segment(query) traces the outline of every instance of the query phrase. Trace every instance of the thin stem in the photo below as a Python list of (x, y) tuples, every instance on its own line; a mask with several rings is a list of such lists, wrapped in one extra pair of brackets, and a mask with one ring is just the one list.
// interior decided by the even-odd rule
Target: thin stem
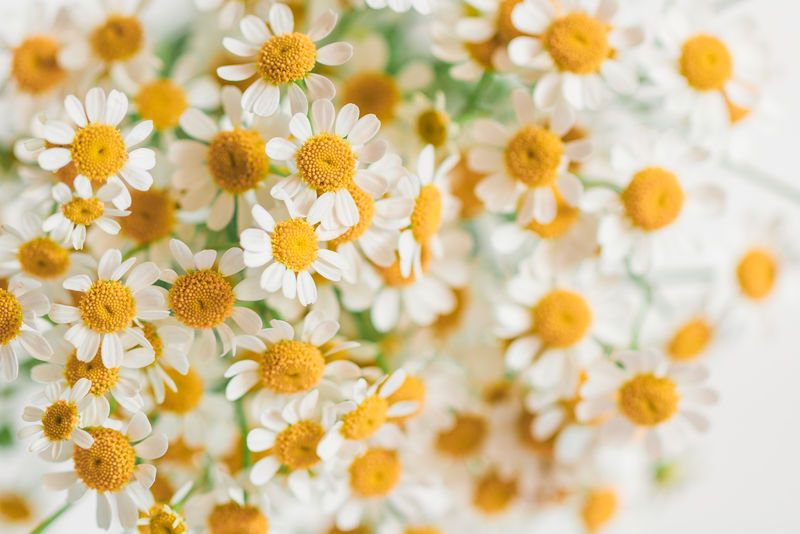
[(50, 516), (43, 521), (35, 528), (29, 534), (41, 534), (54, 522), (62, 515), (68, 510), (69, 510), (73, 503), (68, 502), (57, 510)]
[(735, 163), (727, 160), (723, 162), (723, 167), (735, 175), (780, 197), (795, 203), (800, 204), (800, 190), (794, 188), (764, 171), (751, 166)]
[(463, 114), (474, 108), (476, 104), (491, 85), (494, 76), (488, 71), (484, 71), (484, 72), (476, 85), (474, 90), (468, 97), (463, 106), (459, 114)]
[(635, 319), (632, 331), (630, 347), (635, 350), (639, 348), (641, 332), (647, 315), (653, 302), (653, 290), (651, 285), (645, 278), (632, 272), (629, 261), (625, 260), (626, 268), (631, 279), (643, 292), (644, 300), (642, 307)]

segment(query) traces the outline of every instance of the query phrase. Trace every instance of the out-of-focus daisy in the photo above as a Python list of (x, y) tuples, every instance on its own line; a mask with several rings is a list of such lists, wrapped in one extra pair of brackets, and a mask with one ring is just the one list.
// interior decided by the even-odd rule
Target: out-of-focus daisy
[(534, 100), (540, 109), (553, 109), (554, 121), (569, 127), (576, 121), (575, 110), (596, 109), (604, 102), (609, 88), (621, 94), (630, 95), (636, 90), (638, 83), (636, 72), (620, 59), (627, 50), (640, 44), (644, 38), (644, 32), (639, 27), (619, 27), (614, 22), (618, 7), (616, 0), (603, 0), (598, 4), (580, 0), (565, 0), (552, 2), (548, 0), (525, 0), (513, 8), (511, 18), (516, 28), (528, 34), (514, 38), (508, 45), (508, 54), (514, 64), (546, 72), (537, 83), (534, 92)]
[(169, 314), (165, 307), (163, 290), (152, 285), (159, 279), (160, 270), (154, 263), (148, 262), (139, 265), (131, 270), (124, 283), (120, 280), (131, 268), (136, 260), (132, 258), (123, 262), (120, 251), (111, 249), (100, 258), (95, 282), (88, 275), (79, 275), (68, 278), (63, 285), (65, 289), (82, 293), (76, 306), (54, 304), (49, 317), (56, 323), (73, 325), (64, 336), (77, 350), (78, 360), (89, 362), (100, 348), (103, 364), (108, 368), (119, 367), (125, 357), (121, 335), (133, 336), (145, 347), (152, 351), (152, 347), (139, 327), (140, 321), (163, 319)]
[(423, 15), (430, 14), (438, 4), (437, 0), (366, 0), (366, 5), (373, 9), (383, 9), (387, 7), (391, 10), (398, 13), (404, 13), (412, 9)]
[[(153, 350), (154, 360), (142, 369), (146, 376), (153, 390), (155, 400), (158, 404), (163, 401), (165, 393), (165, 387), (176, 392), (175, 382), (170, 375), (171, 370), (185, 376), (189, 369), (188, 353), (191, 349), (194, 336), (193, 331), (178, 325), (172, 319), (153, 323), (146, 322), (142, 323), (142, 331), (145, 338), (149, 340)], [(123, 346), (132, 347), (128, 352), (142, 353), (135, 357), (144, 359), (147, 355), (143, 353), (149, 349), (139, 346), (136, 338), (126, 336), (123, 340)]]
[(46, 314), (50, 309), (50, 303), (46, 296), (40, 292), (41, 283), (21, 276), (16, 276), (9, 281), (6, 289), (0, 289), (0, 375), (6, 381), (11, 381), (17, 378), (19, 369), (19, 359), (22, 354), (27, 354), (39, 360), (48, 360), (53, 353), (52, 348), (40, 332), (40, 325), (36, 323), (39, 316)]
[(320, 223), (325, 230), (345, 229), (359, 222), (359, 212), (348, 187), (354, 183), (363, 189), (371, 191), (379, 188), (384, 178), (358, 167), (366, 163), (374, 163), (384, 156), (387, 146), (383, 140), (371, 141), (381, 126), (375, 115), (366, 115), (359, 118), (359, 108), (352, 104), (344, 105), (337, 114), (333, 105), (329, 100), (317, 100), (311, 106), (311, 121), (301, 112), (292, 117), (289, 127), (293, 140), (277, 137), (267, 142), (266, 151), (271, 158), (288, 161), (293, 173), (276, 184), (271, 191), (272, 196), (287, 203), (291, 202), (300, 214), (306, 215), (311, 224)]
[(72, 503), (89, 491), (96, 494), (97, 506), (97, 525), (108, 530), (113, 516), (111, 498), (115, 498), (118, 517), (124, 528), (135, 528), (138, 520), (137, 502), (140, 494), (150, 488), (155, 480), (156, 468), (150, 464), (136, 461), (157, 459), (167, 451), (167, 438), (162, 434), (151, 434), (152, 428), (146, 416), (141, 411), (133, 415), (123, 431), (103, 426), (87, 428), (87, 432), (94, 440), (89, 448), (75, 447), (73, 453), (73, 471), (46, 474), (43, 478), (44, 487), (53, 490), (69, 489), (68, 497)]
[(294, 19), (291, 9), (282, 3), (274, 3), (270, 9), (268, 17), (269, 26), (261, 19), (255, 16), (245, 16), (240, 23), (240, 29), (247, 42), (228, 37), (223, 40), (223, 45), (233, 54), (255, 60), (249, 63), (219, 67), (218, 73), (221, 78), (232, 81), (244, 80), (257, 73), (257, 80), (243, 93), (241, 101), (244, 109), (263, 116), (270, 116), (278, 110), (280, 99), (280, 87), (287, 84), (290, 99), (295, 100), (304, 98), (297, 82), (303, 82), (311, 100), (334, 98), (335, 88), (329, 79), (312, 71), (318, 63), (325, 65), (340, 65), (352, 57), (352, 46), (344, 42), (331, 43), (318, 49), (315, 43), (330, 34), (336, 24), (337, 16), (333, 11), (327, 10), (316, 20), (307, 33), (294, 31)]
[(244, 17), (246, 13), (250, 13), (254, 12), (260, 16), (266, 17), (270, 3), (268, 0), (194, 0), (194, 3), (198, 10), (205, 12), (216, 11), (216, 17), (219, 22), (220, 28), (226, 29), (230, 28)]
[(408, 130), (403, 132), (405, 139), (412, 137), (421, 149), (430, 144), (436, 149), (448, 149), (459, 132), (459, 127), (447, 110), (445, 96), (442, 91), (437, 91), (432, 100), (420, 92), (415, 92), (412, 96), (410, 101), (399, 104), (398, 118)]

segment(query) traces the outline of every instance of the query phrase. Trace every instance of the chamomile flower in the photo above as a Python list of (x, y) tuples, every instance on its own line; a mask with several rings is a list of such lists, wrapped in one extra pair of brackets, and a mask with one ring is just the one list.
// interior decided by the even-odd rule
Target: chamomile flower
[(77, 350), (77, 356), (80, 361), (89, 362), (100, 348), (103, 364), (108, 368), (120, 367), (124, 357), (122, 335), (134, 336), (144, 347), (152, 351), (152, 347), (139, 326), (141, 320), (156, 320), (164, 318), (169, 314), (165, 307), (163, 290), (152, 285), (158, 280), (160, 271), (154, 263), (149, 262), (141, 264), (132, 269), (123, 284), (121, 280), (131, 268), (136, 260), (132, 258), (123, 262), (120, 251), (112, 249), (103, 254), (99, 262), (96, 281), (85, 275), (78, 275), (65, 279), (63, 288), (81, 293), (76, 306), (55, 304), (49, 316), (55, 323), (72, 325), (64, 336)]
[(584, 0), (566, 0), (551, 2), (547, 0), (525, 0), (513, 8), (511, 19), (517, 29), (528, 34), (511, 39), (507, 52), (513, 64), (546, 72), (536, 84), (534, 99), (540, 109), (553, 109), (554, 121), (569, 128), (576, 120), (575, 110), (596, 109), (605, 101), (609, 88), (624, 95), (630, 95), (636, 90), (638, 83), (636, 72), (623, 61), (624, 53), (642, 42), (645, 34), (639, 27), (620, 27), (615, 24), (618, 6), (616, 0), (603, 0), (592, 9), (592, 3)]
[(295, 31), (293, 14), (289, 7), (281, 3), (274, 3), (270, 9), (268, 17), (269, 26), (260, 18), (249, 15), (244, 17), (240, 23), (240, 29), (247, 42), (228, 37), (223, 40), (223, 46), (233, 54), (251, 59), (250, 63), (220, 67), (217, 72), (221, 78), (232, 81), (246, 80), (257, 73), (257, 79), (244, 92), (241, 100), (243, 109), (266, 117), (278, 111), (282, 86), (287, 84), (290, 100), (303, 99), (298, 82), (303, 82), (311, 100), (330, 99), (335, 95), (335, 87), (329, 79), (319, 74), (311, 72), (317, 65), (341, 65), (352, 57), (352, 46), (344, 42), (331, 43), (318, 49), (315, 43), (330, 34), (336, 24), (337, 16), (333, 11), (327, 10), (314, 22), (307, 33)]
[(390, 10), (399, 13), (404, 13), (412, 9), (423, 15), (429, 14), (435, 9), (438, 4), (438, 0), (366, 0), (367, 6), (373, 9), (383, 9), (388, 7)]
[[(142, 333), (149, 342), (153, 350), (153, 361), (142, 369), (153, 391), (154, 397), (157, 403), (163, 402), (166, 387), (175, 392), (177, 385), (169, 373), (173, 371), (185, 376), (189, 369), (189, 361), (187, 356), (192, 346), (194, 334), (191, 330), (179, 325), (176, 321), (168, 319), (163, 321), (149, 322), (142, 322)], [(145, 351), (150, 352), (146, 347), (138, 346), (140, 340), (126, 335), (123, 339), (123, 345), (131, 351), (141, 352), (141, 358), (146, 357)]]
[(21, 276), (16, 276), (9, 281), (6, 289), (0, 289), (0, 376), (6, 381), (13, 381), (18, 377), (20, 356), (26, 353), (39, 360), (48, 360), (53, 353), (51, 346), (40, 332), (41, 328), (37, 322), (38, 318), (50, 311), (50, 301), (39, 290), (41, 283)]
[(420, 92), (415, 92), (412, 96), (410, 101), (399, 104), (398, 120), (402, 121), (403, 128), (408, 130), (403, 132), (403, 140), (414, 139), (420, 150), (427, 145), (431, 145), (437, 150), (450, 148), (459, 132), (459, 125), (453, 120), (453, 116), (448, 112), (444, 92), (437, 91), (432, 100)]
[(60, 183), (55, 185), (52, 192), (53, 198), (58, 204), (57, 211), (43, 222), (42, 229), (58, 241), (71, 243), (73, 248), (77, 250), (82, 249), (86, 237), (87, 227), (95, 226), (107, 234), (117, 234), (120, 230), (120, 224), (113, 218), (127, 216), (130, 212), (112, 207), (115, 199), (119, 198), (123, 185), (113, 182), (104, 184), (96, 193), (93, 192), (91, 182), (84, 176), (80, 175), (74, 179), (72, 191), (66, 184)]
[(72, 503), (81, 498), (87, 491), (96, 494), (97, 508), (97, 525), (108, 530), (112, 519), (112, 496), (116, 502), (117, 513), (123, 528), (135, 528), (138, 520), (137, 502), (141, 494), (146, 492), (155, 481), (156, 469), (153, 465), (136, 460), (153, 460), (163, 455), (167, 449), (167, 438), (162, 434), (152, 434), (152, 428), (146, 416), (141, 412), (136, 412), (122, 430), (105, 426), (90, 427), (85, 430), (94, 440), (89, 448), (75, 447), (73, 453), (73, 471), (46, 474), (43, 478), (44, 487), (53, 490), (69, 489), (68, 497)]
[(220, 28), (228, 29), (243, 18), (249, 12), (254, 12), (266, 16), (270, 2), (266, 0), (248, 0), (244, 1), (236, 0), (194, 0), (194, 3), (198, 10), (205, 12), (215, 11)]
[(23, 427), (18, 434), (19, 439), (35, 437), (28, 449), (32, 452), (39, 453), (45, 458), (52, 461), (60, 460), (65, 447), (69, 448), (73, 444), (85, 449), (93, 445), (93, 439), (90, 434), (81, 428), (82, 418), (88, 406), (87, 397), (91, 388), (91, 381), (83, 377), (72, 387), (65, 387), (59, 383), (52, 383), (45, 388), (43, 395), (48, 404), (44, 408), (34, 405), (26, 406), (22, 416), (24, 421), (36, 424)]

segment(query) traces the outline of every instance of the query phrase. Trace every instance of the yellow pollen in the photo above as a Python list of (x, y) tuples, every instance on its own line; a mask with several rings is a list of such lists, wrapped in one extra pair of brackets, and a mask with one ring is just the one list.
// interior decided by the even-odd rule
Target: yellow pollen
[(70, 146), (72, 159), (75, 163), (79, 173), (87, 177), (95, 184), (104, 184), (108, 178), (120, 172), (128, 160), (129, 156), (122, 136), (119, 130), (113, 126), (101, 123), (92, 123), (77, 130)]
[(274, 85), (278, 85), (301, 80), (315, 67), (317, 47), (308, 36), (299, 32), (292, 33), (272, 36), (264, 43), (259, 53), (257, 61), (257, 70), (264, 80)]
[(48, 237), (37, 237), (20, 245), (17, 254), (17, 258), (20, 263), (22, 271), (36, 278), (47, 279), (59, 278), (65, 274), (70, 264), (69, 252)]
[(18, 336), (21, 330), (23, 323), (23, 315), (21, 306), (16, 297), (5, 289), (0, 289), (0, 345), (6, 345)]
[(313, 226), (301, 218), (297, 218), (278, 222), (275, 226), (271, 238), (272, 253), (276, 261), (280, 263), (290, 270), (298, 273), (306, 270), (316, 261), (319, 248), (319, 242)]
[(697, 318), (686, 323), (679, 328), (668, 343), (667, 348), (667, 353), (673, 360), (680, 361), (688, 361), (694, 359), (704, 351), (707, 347), (712, 338), (713, 330), (710, 324), (705, 319)]
[(311, 343), (292, 340), (282, 340), (268, 348), (262, 356), (261, 367), (261, 376), (264, 387), (278, 393), (291, 394), (309, 390), (317, 384), (323, 375), (325, 367), (325, 361), (319, 349)]
[(187, 326), (198, 329), (206, 329), (215, 327), (223, 323), (233, 312), (235, 297), (231, 283), (217, 270), (209, 269), (192, 271), (177, 278), (168, 292), (168, 298), (173, 315), (182, 323)]
[(122, 233), (140, 245), (154, 242), (172, 234), (176, 221), (175, 216), (176, 204), (166, 189), (151, 188), (147, 191), (130, 190), (131, 198), (130, 215), (119, 218)]
[(223, 131), (215, 135), (208, 146), (208, 168), (217, 185), (224, 190), (234, 194), (239, 194), (254, 188), (267, 176), (269, 169), (269, 159), (265, 152), (265, 143), (256, 131), (238, 128), (228, 131)]
[(135, 300), (130, 289), (119, 281), (111, 280), (97, 280), (81, 298), (78, 306), (81, 317), (86, 326), (95, 332), (106, 333), (116, 332), (129, 327), (136, 314)]
[(417, 409), (413, 412), (404, 416), (390, 418), (389, 421), (401, 422), (411, 418), (419, 414), (423, 409), (427, 393), (425, 384), (423, 380), (413, 375), (408, 375), (400, 387), (388, 397), (386, 399), (390, 406), (395, 403), (407, 401), (414, 401), (418, 403)]
[(103, 215), (104, 211), (104, 205), (102, 201), (95, 197), (91, 197), (87, 199), (77, 197), (61, 207), (63, 215), (74, 224), (88, 226), (97, 219)]
[(402, 467), (396, 452), (379, 448), (368, 449), (363, 455), (354, 460), (349, 468), (350, 478), (350, 485), (354, 492), (362, 497), (378, 497), (385, 496), (395, 487), (399, 480), (402, 472)]
[(157, 503), (150, 507), (145, 516), (146, 523), (138, 525), (138, 530), (140, 534), (184, 534), (187, 530), (187, 525), (180, 513), (165, 504)]
[(280, 432), (276, 437), (273, 449), (275, 455), (280, 462), (292, 470), (307, 470), (317, 464), (320, 460), (316, 452), (317, 446), (324, 435), (324, 431), (321, 425), (313, 421), (306, 420), (295, 423)]
[(517, 494), (517, 484), (516, 480), (505, 480), (496, 473), (492, 472), (481, 479), (478, 483), (473, 496), (473, 504), (484, 514), (491, 515), (500, 513), (507, 509)]
[(533, 232), (543, 239), (554, 240), (564, 236), (574, 225), (578, 219), (580, 211), (579, 208), (567, 204), (559, 194), (556, 194), (557, 210), (555, 218), (549, 223), (545, 224), (537, 222), (535, 219), (530, 221), (526, 226), (527, 229)]
[(200, 403), (203, 397), (205, 384), (199, 373), (192, 368), (188, 370), (187, 374), (182, 375), (172, 368), (169, 368), (165, 370), (169, 376), (175, 383), (177, 391), (172, 391), (169, 387), (165, 388), (165, 395), (164, 400), (160, 405), (164, 410), (180, 414), (185, 414), (195, 409)]
[(615, 513), (617, 508), (617, 498), (615, 493), (609, 489), (599, 489), (590, 491), (586, 497), (581, 509), (581, 518), (586, 529), (590, 532), (595, 532), (608, 523)]
[(208, 516), (207, 523), (210, 534), (266, 534), (269, 527), (268, 519), (254, 506), (246, 504), (242, 506), (235, 502), (228, 502), (228, 503), (216, 505)]
[(341, 428), (341, 433), (345, 438), (353, 440), (362, 440), (371, 437), (381, 426), (387, 422), (387, 413), (389, 406), (389, 402), (384, 398), (377, 395), (372, 395), (359, 404), (356, 409), (344, 415), (342, 419), (343, 425)]
[(667, 377), (660, 378), (650, 374), (638, 374), (629, 380), (620, 387), (618, 401), (621, 412), (633, 422), (641, 426), (654, 426), (671, 418), (677, 410), (679, 399), (675, 383)]
[(564, 149), (562, 140), (545, 128), (526, 126), (521, 129), (510, 139), (504, 153), (505, 164), (508, 172), (511, 177), (530, 187), (540, 187), (549, 185), (555, 180)]
[(140, 117), (145, 120), (152, 120), (156, 130), (163, 130), (173, 128), (178, 125), (180, 117), (189, 106), (186, 94), (180, 86), (168, 79), (160, 79), (145, 84), (141, 86), (135, 100)]
[(78, 415), (77, 408), (74, 403), (63, 400), (59, 400), (46, 408), (45, 413), (41, 421), (45, 437), (52, 441), (58, 441), (70, 439), (73, 429), (78, 425)]
[(534, 328), (538, 335), (546, 345), (559, 348), (570, 347), (584, 338), (592, 322), (592, 313), (584, 298), (571, 291), (556, 289), (549, 292), (537, 303), (533, 310)]
[(681, 75), (685, 77), (689, 85), (695, 89), (702, 91), (721, 90), (732, 76), (733, 72), (733, 61), (729, 50), (721, 40), (713, 36), (705, 34), (699, 34), (690, 38), (683, 44), (679, 61)]
[(60, 47), (56, 41), (49, 37), (43, 36), (32, 36), (27, 38), (18, 46), (12, 52), (11, 76), (23, 91), (34, 94), (40, 94), (52, 88), (62, 82), (66, 76), (66, 72), (58, 62), (58, 55)]
[(154, 325), (147, 322), (142, 322), (142, 330), (145, 337), (151, 344), (154, 351), (154, 359), (153, 366), (159, 360), (163, 353), (163, 341), (160, 337)]
[(93, 359), (88, 362), (79, 361), (74, 350), (70, 355), (65, 364), (64, 375), (67, 382), (70, 386), (74, 386), (80, 378), (87, 378), (92, 382), (91, 386), (90, 393), (96, 396), (103, 395), (112, 389), (116, 384), (119, 378), (119, 368), (107, 368), (102, 364), (101, 351), (99, 348)]
[(685, 195), (675, 174), (659, 167), (650, 167), (636, 173), (621, 195), (621, 199), (627, 215), (634, 226), (646, 231), (652, 231), (660, 229), (674, 222), (680, 213), (685, 199)]
[(759, 249), (753, 249), (746, 254), (740, 261), (736, 269), (736, 273), (740, 291), (746, 296), (754, 300), (760, 300), (769, 295), (774, 286), (778, 269), (777, 264), (773, 256), (765, 250)]
[(437, 234), (440, 228), (442, 220), (442, 195), (438, 188), (432, 183), (421, 188), (419, 195), (417, 196), (410, 220), (410, 228), (415, 239), (418, 243), (427, 244), (430, 238)]
[(300, 175), (308, 186), (312, 188), (319, 194), (338, 191), (345, 188), (352, 183), (357, 161), (348, 140), (327, 132), (323, 132), (308, 138), (295, 155), (296, 163)]
[(483, 444), (487, 434), (487, 425), (485, 420), (481, 416), (466, 414), (457, 415), (452, 427), (439, 433), (436, 439), (436, 448), (443, 453), (458, 458), (463, 458), (471, 455), (479, 451)]
[(8, 491), (0, 493), (0, 519), (7, 523), (21, 523), (30, 520), (33, 516), (33, 512), (27, 500), (22, 495)]
[(357, 223), (342, 234), (329, 242), (330, 246), (334, 248), (341, 244), (354, 241), (361, 237), (370, 226), (375, 213), (375, 203), (373, 197), (360, 189), (353, 181), (347, 188), (354, 200), (359, 214), (359, 219)]
[(429, 109), (419, 114), (416, 123), (416, 131), (421, 140), (426, 144), (430, 144), (437, 148), (443, 146), (447, 140), (449, 119), (447, 114), (436, 109)]
[(87, 487), (101, 493), (118, 491), (132, 479), (135, 463), (135, 452), (124, 434), (116, 430), (102, 427), (87, 428), (86, 430), (94, 439), (94, 443), (90, 448), (84, 449), (76, 445), (73, 448), (73, 460), (76, 474), (84, 483)]
[(142, 47), (144, 39), (144, 32), (141, 22), (134, 16), (125, 16), (114, 14), (109, 16), (102, 25), (94, 29), (90, 37), (90, 43), (94, 53), (106, 62), (123, 61), (132, 58)]
[(345, 81), (342, 91), (342, 102), (356, 104), (362, 115), (375, 114), (382, 123), (388, 123), (394, 119), (397, 106), (401, 99), (401, 94), (393, 77), (385, 73), (374, 71), (365, 71), (352, 76)]
[(557, 68), (562, 71), (566, 71), (581, 75), (596, 73), (612, 51), (608, 41), (608, 33), (610, 28), (604, 23), (582, 12), (572, 12), (552, 22), (542, 36), (542, 44), (552, 58)]

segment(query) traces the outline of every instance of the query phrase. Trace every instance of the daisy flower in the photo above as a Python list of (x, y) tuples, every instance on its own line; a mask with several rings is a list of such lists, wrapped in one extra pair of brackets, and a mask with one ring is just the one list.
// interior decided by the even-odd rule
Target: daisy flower
[(52, 348), (40, 332), (41, 327), (36, 320), (50, 311), (50, 301), (39, 290), (41, 283), (21, 276), (16, 276), (8, 282), (8, 289), (0, 289), (0, 375), (6, 381), (11, 381), (17, 378), (19, 370), (19, 357), (24, 353), (40, 360), (48, 360), (53, 353)]
[(121, 251), (112, 249), (105, 252), (99, 262), (96, 281), (84, 274), (67, 278), (62, 285), (65, 289), (81, 293), (77, 306), (55, 304), (49, 316), (55, 323), (72, 325), (64, 336), (77, 350), (77, 358), (84, 362), (90, 361), (100, 348), (103, 364), (108, 368), (120, 367), (124, 358), (124, 352), (121, 335), (133, 336), (152, 353), (152, 347), (139, 326), (141, 320), (155, 320), (165, 318), (168, 314), (164, 304), (163, 290), (152, 285), (158, 280), (160, 271), (154, 263), (148, 262), (139, 265), (132, 269), (123, 284), (121, 280), (137, 260), (131, 258), (122, 263)]
[[(239, 21), (249, 12), (263, 13), (266, 17), (270, 3), (268, 0), (248, 0), (243, 2), (239, 0), (194, 0), (194, 3), (198, 10), (203, 12), (216, 11), (216, 17), (219, 23), (219, 28), (228, 29), (233, 27), (235, 23)], [(256, 4), (251, 8), (247, 4)]]
[[(168, 319), (164, 321), (151, 322), (143, 322), (141, 326), (144, 337), (149, 341), (153, 349), (154, 360), (142, 369), (153, 391), (154, 397), (157, 403), (162, 403), (165, 393), (165, 387), (176, 392), (175, 382), (170, 375), (170, 370), (185, 376), (189, 369), (189, 361), (187, 355), (191, 349), (194, 337), (194, 332), (179, 325), (176, 321)], [(150, 350), (145, 347), (139, 346), (139, 339), (126, 335), (123, 339), (123, 344), (129, 352), (134, 352), (136, 358), (146, 358)]]
[(622, 60), (626, 51), (640, 44), (644, 38), (644, 32), (639, 27), (620, 27), (615, 24), (618, 6), (616, 0), (604, 0), (594, 5), (586, 0), (524, 0), (513, 8), (511, 19), (516, 28), (527, 34), (511, 39), (508, 48), (508, 54), (513, 64), (545, 72), (537, 83), (534, 92), (534, 100), (540, 109), (553, 109), (554, 121), (569, 128), (576, 120), (575, 110), (596, 109), (605, 101), (609, 88), (624, 95), (631, 95), (638, 86), (637, 73)]
[(82, 249), (86, 237), (87, 227), (94, 225), (107, 234), (116, 235), (120, 230), (120, 224), (111, 217), (121, 217), (129, 215), (129, 211), (108, 207), (106, 203), (112, 203), (119, 198), (122, 188), (122, 184), (111, 182), (104, 185), (94, 194), (91, 183), (85, 176), (80, 175), (74, 179), (72, 191), (66, 184), (60, 183), (54, 186), (52, 192), (53, 199), (58, 203), (57, 211), (43, 222), (42, 230), (51, 234), (53, 238), (64, 243), (71, 242), (73, 248), (77, 250)]
[(410, 137), (418, 145), (420, 150), (427, 145), (432, 145), (436, 150), (454, 148), (449, 152), (455, 152), (454, 141), (459, 132), (459, 127), (447, 109), (445, 94), (441, 91), (437, 91), (432, 99), (428, 98), (423, 92), (415, 92), (412, 96), (410, 102), (404, 102), (399, 105), (398, 119), (402, 121), (402, 125), (409, 131), (403, 132), (403, 138), (407, 143)]
[[(246, 267), (255, 268), (264, 267), (258, 280), (259, 287), (270, 294), (280, 290), (287, 299), (297, 298), (304, 307), (317, 301), (317, 287), (312, 277), (312, 273), (318, 273), (326, 279), (337, 281), (341, 279), (342, 273), (349, 266), (340, 254), (335, 251), (319, 247), (325, 234), (321, 226), (310, 223), (307, 218), (296, 217), (277, 222), (260, 204), (252, 207), (252, 216), (259, 227), (244, 230), (241, 235), (241, 244), (244, 251), (243, 260)], [(257, 294), (252, 294), (256, 299), (261, 297)]]
[(382, 140), (371, 141), (380, 128), (380, 121), (372, 114), (359, 118), (359, 108), (351, 103), (343, 106), (337, 114), (331, 100), (316, 100), (311, 107), (311, 121), (302, 113), (295, 114), (290, 121), (289, 127), (293, 140), (278, 137), (270, 140), (266, 146), (266, 152), (272, 159), (288, 161), (292, 174), (278, 182), (271, 190), (272, 197), (287, 203), (291, 202), (299, 213), (306, 215), (311, 224), (320, 223), (325, 230), (345, 229), (359, 223), (359, 212), (348, 187), (354, 183), (365, 190), (377, 190), (385, 179), (358, 167), (366, 163), (373, 163), (383, 158), (388, 145)]
[(512, 93), (512, 102), (520, 128), (513, 133), (495, 121), (488, 119), (477, 121), (473, 135), (480, 145), (469, 150), (468, 163), (472, 170), (490, 174), (475, 187), (475, 194), (485, 203), (488, 210), (495, 212), (516, 212), (518, 224), (525, 225), (533, 221), (543, 224), (552, 223), (558, 212), (557, 194), (570, 206), (577, 206), (582, 194), (583, 187), (580, 181), (569, 169), (570, 162), (584, 160), (591, 152), (592, 146), (589, 140), (583, 139), (564, 142), (564, 137), (570, 129), (569, 123), (551, 120), (549, 126), (545, 126), (537, 118), (536, 106), (529, 92), (523, 89), (515, 89)]
[(688, 430), (704, 431), (709, 427), (708, 419), (697, 410), (716, 402), (717, 394), (703, 384), (708, 375), (704, 367), (697, 365), (671, 365), (658, 353), (650, 350), (622, 352), (608, 359), (603, 358), (594, 363), (588, 370), (588, 379), (579, 392), (583, 399), (576, 408), (576, 415), (581, 422), (603, 417), (600, 430), (604, 435), (617, 440), (644, 439), (649, 455), (654, 458), (682, 446)]
[(104, 426), (90, 427), (85, 430), (94, 440), (89, 448), (75, 447), (73, 453), (74, 470), (65, 472), (49, 473), (43, 476), (43, 487), (52, 490), (69, 489), (68, 498), (71, 503), (79, 499), (88, 491), (96, 494), (97, 508), (97, 524), (100, 528), (109, 529), (112, 518), (112, 497), (114, 498), (120, 522), (125, 529), (135, 528), (138, 520), (138, 510), (136, 502), (141, 502), (140, 495), (147, 492), (155, 480), (156, 469), (152, 464), (136, 461), (157, 459), (167, 451), (167, 438), (162, 434), (152, 434), (152, 428), (146, 416), (141, 411), (133, 415), (123, 431)]
[(366, 0), (367, 6), (377, 10), (387, 8), (397, 13), (404, 13), (412, 9), (423, 15), (429, 14), (435, 9), (438, 4), (438, 0)]
[[(148, 137), (153, 127), (152, 121), (139, 122), (124, 137), (118, 127), (127, 114), (128, 100), (125, 94), (112, 89), (107, 98), (104, 89), (96, 87), (88, 91), (84, 105), (73, 95), (69, 95), (64, 102), (67, 114), (77, 127), (61, 121), (48, 121), (44, 126), (44, 142), (50, 143), (37, 156), (39, 164), (44, 170), (57, 171), (71, 163), (75, 165), (78, 175), (88, 178), (93, 185), (98, 186), (110, 181), (119, 182), (120, 178), (134, 189), (144, 191), (150, 188), (154, 180), (149, 172), (155, 165), (155, 152), (148, 148), (130, 149)], [(119, 208), (130, 206), (130, 197), (127, 189), (123, 188), (124, 200), (116, 203)]]
[(87, 397), (91, 388), (91, 381), (83, 377), (72, 387), (64, 388), (62, 384), (52, 383), (45, 388), (43, 396), (49, 402), (45, 408), (33, 405), (26, 406), (22, 416), (24, 421), (37, 424), (22, 427), (17, 435), (21, 439), (35, 437), (29, 448), (31, 452), (40, 453), (45, 458), (52, 461), (61, 460), (62, 450), (74, 444), (84, 449), (90, 448), (94, 441), (91, 435), (81, 428), (83, 416), (88, 406)]
[(294, 31), (294, 19), (291, 9), (283, 3), (275, 3), (269, 10), (268, 18), (269, 26), (260, 18), (250, 15), (244, 17), (240, 23), (240, 29), (247, 42), (228, 37), (223, 40), (223, 46), (235, 55), (251, 59), (252, 62), (239, 65), (221, 66), (217, 71), (221, 78), (232, 81), (242, 81), (258, 73), (257, 80), (251, 84), (241, 97), (242, 107), (258, 115), (267, 116), (274, 114), (278, 110), (280, 99), (280, 87), (287, 84), (290, 100), (304, 99), (298, 83), (303, 82), (311, 100), (334, 98), (335, 90), (333, 83), (324, 76), (311, 72), (318, 64), (334, 66), (344, 64), (352, 55), (352, 46), (344, 42), (331, 43), (318, 49), (315, 43), (329, 35), (337, 22), (337, 15), (331, 10), (325, 11), (312, 25), (307, 33)]
[(255, 117), (248, 113), (243, 113), (239, 102), (241, 94), (237, 87), (227, 86), (222, 89), (222, 100), (225, 117), (222, 129), (209, 116), (194, 108), (187, 110), (180, 118), (181, 129), (194, 139), (178, 140), (171, 144), (168, 159), (178, 167), (172, 177), (172, 186), (179, 191), (178, 201), (183, 209), (192, 211), (211, 206), (206, 222), (209, 229), (217, 231), (226, 227), (232, 220), (237, 203), (241, 214), (246, 216), (249, 210), (244, 208), (255, 203), (255, 195), (259, 190), (264, 191), (265, 182), (270, 173), (270, 159), (265, 152), (266, 141), (276, 136), (287, 135), (286, 120), (281, 114), (269, 118)]

